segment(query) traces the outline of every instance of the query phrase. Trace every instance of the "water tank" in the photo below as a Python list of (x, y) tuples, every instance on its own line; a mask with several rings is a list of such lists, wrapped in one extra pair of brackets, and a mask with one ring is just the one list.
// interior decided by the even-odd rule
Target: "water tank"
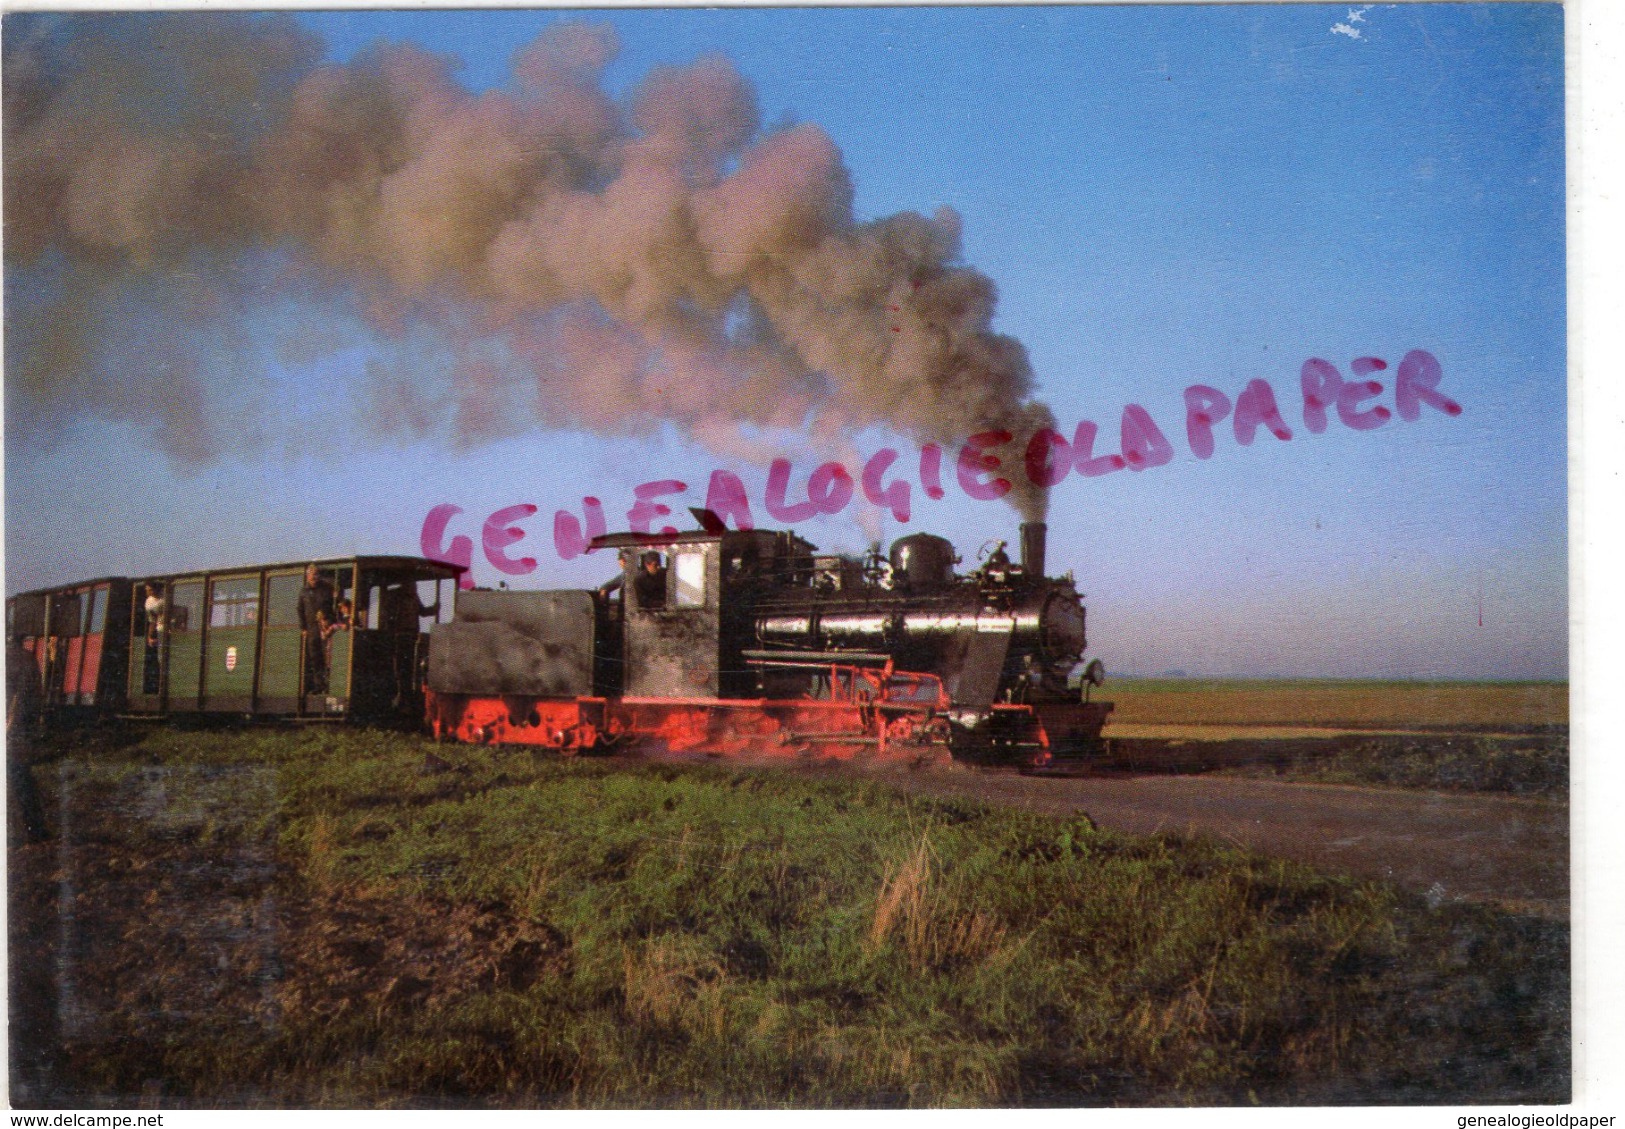
[(890, 548), (890, 560), (894, 581), (898, 587), (913, 591), (920, 591), (952, 585), (954, 580), (953, 567), (955, 556), (953, 545), (946, 538), (924, 533), (916, 533), (897, 539)]

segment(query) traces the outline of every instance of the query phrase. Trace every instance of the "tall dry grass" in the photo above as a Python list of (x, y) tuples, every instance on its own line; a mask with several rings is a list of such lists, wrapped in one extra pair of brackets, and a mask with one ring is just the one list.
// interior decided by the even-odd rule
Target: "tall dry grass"
[(898, 944), (910, 967), (917, 972), (946, 972), (973, 962), (1000, 963), (996, 958), (1006, 936), (1006, 928), (989, 912), (967, 906), (936, 879), (937, 867), (928, 835), (922, 835), (918, 844), (905, 858), (888, 865), (882, 876), (867, 940), (871, 954), (891, 943)]
[(721, 1041), (728, 1028), (728, 978), (726, 970), (710, 951), (687, 938), (665, 936), (625, 949), (622, 965), (622, 992), (625, 1015), (634, 1024), (676, 1028), (692, 1036)]

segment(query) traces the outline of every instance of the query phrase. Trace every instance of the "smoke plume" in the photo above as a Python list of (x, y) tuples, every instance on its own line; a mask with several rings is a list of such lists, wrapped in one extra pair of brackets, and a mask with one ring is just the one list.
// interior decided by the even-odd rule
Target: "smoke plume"
[[(507, 88), (474, 93), (454, 79), (455, 62), (410, 45), (378, 45), (344, 65), (322, 64), (322, 44), (285, 16), (188, 13), (8, 18), (4, 75), (8, 409), (43, 441), (86, 412), (139, 426), (175, 461), (202, 463), (276, 428), (289, 409), (274, 388), (271, 358), (346, 348), (339, 311), (388, 347), (351, 366), (356, 427), (384, 438), (438, 439), (463, 447), (542, 426), (632, 435), (666, 424), (719, 451), (770, 428), (844, 435), (878, 424), (914, 441), (952, 445), (977, 432), (1004, 428), (1019, 437), (1051, 424), (1020, 343), (991, 329), (997, 294), (991, 280), (960, 263), (960, 220), (950, 209), (858, 222), (849, 174), (831, 137), (812, 123), (764, 129), (751, 85), (721, 56), (651, 71), (625, 100), (610, 96), (601, 80), (618, 47), (609, 27), (560, 23), (515, 55)], [(210, 409), (236, 389), (259, 415), (246, 425)], [(1011, 496), (1028, 517), (1041, 515), (1041, 490)], [(264, 324), (280, 310), (284, 338), (266, 343)]]

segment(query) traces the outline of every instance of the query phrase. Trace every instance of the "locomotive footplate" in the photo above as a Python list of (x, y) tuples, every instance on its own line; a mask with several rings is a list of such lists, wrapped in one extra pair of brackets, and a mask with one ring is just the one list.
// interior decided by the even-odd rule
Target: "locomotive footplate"
[(728, 757), (898, 758), (918, 764), (947, 753), (946, 694), (937, 676), (893, 669), (888, 661), (873, 667), (827, 662), (817, 663), (776, 660), (778, 665), (818, 672), (819, 697), (776, 699), (656, 698), (548, 698), (524, 695), (478, 696), (426, 692), (432, 733), (474, 744), (543, 746), (567, 755), (640, 748)]

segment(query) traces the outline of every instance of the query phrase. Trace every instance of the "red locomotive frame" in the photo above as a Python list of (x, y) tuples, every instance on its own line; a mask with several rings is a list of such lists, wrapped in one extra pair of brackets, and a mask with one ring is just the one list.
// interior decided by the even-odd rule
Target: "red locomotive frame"
[(471, 743), (528, 745), (547, 748), (568, 756), (586, 752), (609, 752), (625, 744), (649, 742), (675, 753), (698, 752), (720, 756), (814, 755), (836, 760), (861, 756), (900, 757), (916, 761), (947, 754), (949, 697), (937, 675), (895, 671), (889, 661), (877, 667), (832, 662), (787, 664), (821, 672), (830, 691), (830, 698), (764, 699), (584, 697), (567, 698), (487, 697), (426, 691), (426, 715), (433, 736)]

